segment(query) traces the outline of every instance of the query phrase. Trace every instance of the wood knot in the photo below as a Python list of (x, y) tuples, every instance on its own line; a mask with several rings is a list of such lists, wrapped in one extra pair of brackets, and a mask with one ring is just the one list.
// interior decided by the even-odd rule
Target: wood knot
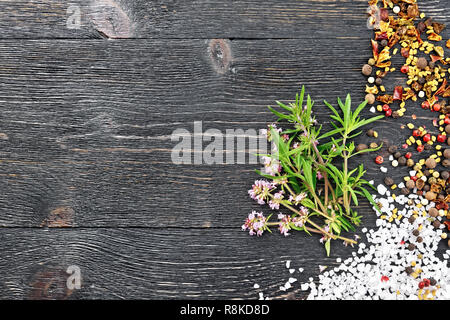
[(220, 74), (224, 74), (228, 72), (230, 65), (232, 61), (232, 56), (229, 41), (224, 39), (213, 39), (209, 41), (208, 50), (209, 57), (212, 63), (212, 65), (215, 71)]
[(67, 207), (63, 206), (64, 207), (58, 207), (50, 211), (49, 215), (48, 216), (44, 221), (41, 226), (52, 227), (72, 227), (73, 225), (74, 218), (75, 212), (71, 207)]
[(73, 294), (73, 290), (69, 289), (67, 285), (67, 281), (68, 275), (64, 269), (60, 267), (54, 266), (50, 266), (38, 271), (35, 273), (31, 282), (31, 290), (29, 296), (30, 299), (35, 300), (63, 300), (68, 298)]
[(125, 11), (113, 0), (96, 0), (91, 2), (89, 17), (93, 26), (100, 34), (106, 38), (129, 38), (133, 36), (134, 32), (134, 28), (132, 23)]

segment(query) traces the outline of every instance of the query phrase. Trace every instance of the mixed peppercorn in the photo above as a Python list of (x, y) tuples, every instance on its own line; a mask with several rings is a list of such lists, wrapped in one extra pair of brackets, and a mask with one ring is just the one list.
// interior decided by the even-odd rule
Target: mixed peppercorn
[[(423, 202), (418, 204), (418, 208), (424, 207), (432, 201), (436, 204), (426, 212), (419, 212), (407, 220), (412, 224), (419, 215), (425, 214), (435, 228), (440, 229), (442, 221), (450, 232), (450, 212), (448, 203), (450, 202), (450, 171), (450, 148), (440, 144), (450, 145), (450, 106), (447, 101), (450, 96), (449, 71), (450, 58), (445, 56), (444, 47), (450, 48), (450, 39), (443, 45), (438, 44), (442, 39), (441, 33), (446, 26), (419, 12), (416, 0), (369, 0), (369, 14), (373, 17), (371, 23), (375, 31), (371, 42), (372, 56), (362, 68), (362, 74), (367, 77), (366, 98), (369, 104), (378, 104), (371, 109), (384, 113), (385, 117), (399, 118), (405, 116), (407, 103), (419, 102), (421, 108), (440, 113), (432, 122), (435, 129), (431, 130), (425, 126), (415, 126), (413, 122), (401, 127), (411, 129), (411, 136), (399, 147), (392, 145), (388, 147), (389, 157), (392, 167), (406, 166), (411, 168), (409, 174), (397, 185), (392, 177), (385, 177), (384, 182), (392, 191), (398, 188), (404, 196), (414, 192), (423, 198)], [(405, 60), (399, 71), (407, 77), (406, 86), (395, 85), (392, 94), (388, 93), (383, 83), (388, 74), (396, 71), (390, 59), (399, 52)], [(434, 279), (422, 278), (418, 284), (420, 292), (430, 287), (439, 286)], [(408, 275), (419, 278), (422, 270), (415, 268), (415, 264), (405, 269)], [(416, 243), (422, 243), (419, 227), (413, 231)], [(382, 155), (377, 155), (374, 160), (376, 164), (382, 164), (385, 160)], [(417, 246), (413, 243), (406, 243), (407, 250), (414, 251)], [(416, 152), (420, 154), (428, 150), (428, 156), (417, 159)], [(366, 135), (376, 138), (374, 130), (369, 130)], [(442, 239), (447, 239), (447, 233), (441, 233)], [(367, 145), (360, 145), (356, 148), (367, 148)], [(389, 219), (397, 219), (395, 215)], [(412, 147), (414, 151), (406, 150)], [(438, 165), (442, 166), (443, 170), (439, 169)]]

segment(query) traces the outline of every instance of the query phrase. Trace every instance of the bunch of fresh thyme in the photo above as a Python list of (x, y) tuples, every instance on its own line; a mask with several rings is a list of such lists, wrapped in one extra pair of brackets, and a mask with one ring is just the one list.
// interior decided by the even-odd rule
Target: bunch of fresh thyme
[(342, 239), (345, 245), (355, 244), (357, 237), (352, 239), (341, 236), (341, 231), (355, 231), (354, 225), (359, 226), (361, 218), (351, 206), (358, 205), (358, 195), (365, 197), (374, 205), (374, 201), (365, 186), (373, 187), (363, 177), (365, 171), (362, 164), (353, 169), (349, 169), (349, 159), (361, 153), (378, 150), (381, 146), (376, 149), (355, 150), (355, 144), (350, 140), (362, 133), (357, 129), (384, 117), (380, 116), (362, 120), (359, 115), (368, 102), (363, 102), (352, 113), (350, 96), (348, 94), (344, 104), (338, 97), (338, 104), (341, 110), (341, 114), (331, 105), (324, 100), (325, 105), (332, 111), (330, 124), (334, 127), (330, 131), (322, 133), (322, 127), (312, 115), (313, 102), (308, 94), (304, 107), (305, 87), (297, 94), (295, 103), (284, 104), (280, 102), (276, 103), (286, 112), (281, 112), (269, 107), (272, 112), (278, 117), (278, 121), (288, 122), (289, 129), (283, 130), (272, 124), (264, 132), (273, 145), (271, 154), (263, 155), (265, 165), (264, 172), (256, 171), (267, 180), (257, 180), (249, 191), (250, 196), (260, 204), (268, 204), (272, 210), (279, 210), (281, 206), (289, 210), (290, 214), (278, 213), (278, 222), (269, 222), (271, 215), (266, 218), (262, 212), (253, 211), (248, 217), (242, 227), (252, 235), (260, 235), (272, 226), (277, 226), (282, 234), (287, 235), (290, 230), (304, 231), (309, 234), (316, 233), (323, 235), (319, 242), (324, 243), (327, 254), (329, 256), (331, 240)]

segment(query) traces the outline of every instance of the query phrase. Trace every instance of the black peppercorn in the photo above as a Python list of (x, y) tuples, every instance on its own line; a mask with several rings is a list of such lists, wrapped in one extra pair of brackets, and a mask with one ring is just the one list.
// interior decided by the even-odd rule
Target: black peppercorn
[(448, 171), (442, 171), (440, 174), (442, 179), (446, 180), (448, 179), (450, 175)]
[(409, 266), (405, 268), (406, 273), (409, 275), (413, 273), (413, 268), (410, 266)]
[(401, 157), (401, 153), (397, 151), (394, 155), (394, 158), (399, 159)]
[(400, 156), (402, 157), (398, 158), (398, 162), (399, 164), (404, 166), (405, 164), (406, 166), (407, 160), (404, 156)]
[(433, 223), (433, 225), (435, 228), (439, 228), (440, 226), (440, 222), (437, 220), (436, 219)]
[(393, 145), (392, 145), (388, 147), (388, 152), (392, 154), (394, 154), (397, 150), (397, 146)]
[(392, 186), (394, 184), (394, 180), (390, 177), (386, 177), (384, 180), (385, 185), (390, 186)]
[(405, 187), (401, 189), (402, 194), (404, 195), (408, 195), (410, 192), (411, 191), (407, 188)]
[(412, 224), (413, 224), (416, 218), (414, 216), (410, 216), (408, 219), (408, 222)]
[(408, 250), (411, 251), (413, 251), (415, 249), (415, 245), (411, 243), (408, 245)]
[(419, 235), (416, 239), (417, 242), (419, 243), (423, 242), (423, 238), (420, 236)]
[(431, 286), (435, 286), (437, 283), (437, 281), (433, 278), (428, 279), (430, 280), (430, 284)]
[(416, 229), (413, 231), (413, 235), (417, 237), (418, 235), (419, 237), (420, 231)]

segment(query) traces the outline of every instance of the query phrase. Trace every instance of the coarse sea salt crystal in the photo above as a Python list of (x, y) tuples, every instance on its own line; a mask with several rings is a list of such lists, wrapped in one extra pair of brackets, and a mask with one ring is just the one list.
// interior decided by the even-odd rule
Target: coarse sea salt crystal
[(286, 263), (286, 268), (289, 269), (290, 268), (291, 260), (287, 260)]
[(291, 273), (291, 274), (295, 272), (295, 269), (291, 268), (293, 269), (289, 269), (289, 273)]
[(259, 284), (254, 284), (254, 286), (252, 286), (256, 289), (259, 289), (260, 288)]
[(384, 185), (380, 184), (377, 186), (377, 190), (379, 194), (384, 195), (386, 193), (387, 189)]
[(380, 172), (381, 170), (384, 174), (385, 173), (388, 171), (387, 168), (382, 166), (381, 168), (380, 166)]
[(369, 110), (371, 113), (375, 113), (376, 111), (375, 107), (372, 106)]

